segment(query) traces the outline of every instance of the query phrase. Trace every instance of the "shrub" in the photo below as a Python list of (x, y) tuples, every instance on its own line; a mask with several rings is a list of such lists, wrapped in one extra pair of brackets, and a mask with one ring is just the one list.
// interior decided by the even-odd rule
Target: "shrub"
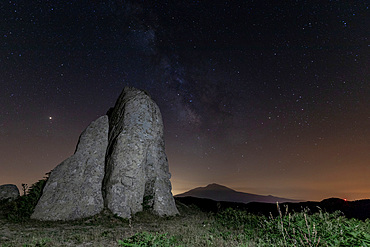
[(26, 194), (20, 197), (15, 200), (8, 203), (3, 207), (5, 207), (4, 211), (6, 215), (9, 220), (18, 222), (24, 220), (29, 219), (35, 208), (37, 203), (41, 196), (44, 187), (48, 178), (49, 173), (46, 173), (47, 176), (35, 183), (30, 186)]

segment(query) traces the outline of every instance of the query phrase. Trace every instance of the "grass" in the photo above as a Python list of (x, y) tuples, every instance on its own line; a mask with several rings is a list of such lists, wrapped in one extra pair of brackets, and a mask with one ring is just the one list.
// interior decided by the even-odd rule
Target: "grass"
[[(370, 246), (370, 220), (363, 221), (342, 217), (340, 211), (332, 214), (321, 212), (313, 214), (307, 211), (296, 213), (281, 212), (277, 206), (279, 213), (278, 217), (255, 215), (242, 210), (226, 209), (216, 214), (203, 212), (194, 206), (187, 206), (177, 201), (177, 206), (180, 212), (181, 216), (163, 218), (154, 215), (147, 211), (139, 213), (129, 220), (117, 217), (108, 212), (103, 212), (96, 216), (85, 219), (68, 222), (41, 222), (24, 217), (20, 214), (21, 220), (12, 218), (18, 216), (7, 217), (3, 213), (0, 217), (0, 246), (120, 246), (164, 246), (240, 246), (244, 247), (251, 246)], [(8, 204), (3, 202), (1, 209), (9, 210)]]
[(278, 206), (279, 216), (275, 217), (258, 216), (241, 211), (228, 209), (216, 216), (217, 225), (219, 226), (221, 231), (226, 232), (225, 227), (230, 233), (229, 235), (233, 238), (238, 236), (242, 237), (241, 245), (252, 243), (257, 246), (370, 246), (370, 220), (362, 221), (343, 217), (339, 211), (332, 214), (321, 212), (314, 214), (310, 214), (306, 211), (291, 214), (289, 213), (282, 214)]

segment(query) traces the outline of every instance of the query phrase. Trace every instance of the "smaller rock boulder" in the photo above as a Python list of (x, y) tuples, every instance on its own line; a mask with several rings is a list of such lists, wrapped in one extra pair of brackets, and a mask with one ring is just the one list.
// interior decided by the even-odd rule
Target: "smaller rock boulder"
[(104, 175), (105, 155), (108, 139), (108, 116), (102, 116), (90, 124), (80, 136), (75, 153), (56, 167), (51, 173), (49, 178), (43, 190), (43, 193), (36, 206), (34, 212), (31, 216), (32, 219), (45, 220), (73, 220), (92, 216), (97, 214), (102, 210), (104, 205), (101, 188)]
[(13, 200), (19, 197), (20, 195), (19, 191), (16, 185), (12, 184), (3, 184), (5, 185), (0, 185), (0, 200), (3, 200), (8, 199)]

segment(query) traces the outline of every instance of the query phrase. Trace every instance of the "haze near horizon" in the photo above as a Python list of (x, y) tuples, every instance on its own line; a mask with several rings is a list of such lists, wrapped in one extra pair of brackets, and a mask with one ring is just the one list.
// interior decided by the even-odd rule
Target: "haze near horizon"
[(318, 200), (331, 197), (346, 198), (350, 200), (370, 198), (370, 77), (368, 37), (368, 4), (364, 1), (347, 2), (267, 1), (155, 1), (144, 2), (107, 0), (98, 2), (50, 0), (46, 2), (22, 1), (5, 1), (0, 4), (0, 86), (0, 184), (11, 183), (19, 186), (23, 183), (33, 184), (73, 153), (79, 136), (90, 122), (105, 114), (114, 104), (124, 86), (132, 86), (148, 91), (161, 110), (165, 128), (166, 151), (172, 176), (173, 195), (212, 183), (218, 183), (243, 192), (297, 199)]

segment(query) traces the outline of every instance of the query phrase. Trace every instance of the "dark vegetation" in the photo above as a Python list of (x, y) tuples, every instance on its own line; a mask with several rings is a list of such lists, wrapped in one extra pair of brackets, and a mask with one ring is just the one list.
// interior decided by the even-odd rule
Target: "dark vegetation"
[(34, 210), (36, 205), (42, 194), (43, 189), (50, 173), (47, 173), (45, 177), (37, 182), (28, 187), (27, 184), (22, 184), (23, 191), (23, 195), (12, 201), (8, 202), (7, 200), (0, 203), (0, 217), (4, 217), (11, 221), (19, 222), (24, 221), (29, 219)]
[[(270, 246), (370, 246), (370, 219), (363, 219), (367, 214), (369, 200), (364, 200), (357, 202), (345, 202), (339, 199), (328, 199), (321, 202), (289, 203), (279, 205), (263, 203), (251, 203), (247, 204), (211, 201), (213, 200), (186, 197), (182, 198), (176, 198), (176, 203), (181, 215), (174, 217), (159, 217), (151, 213), (150, 202), (152, 198), (146, 198), (143, 203), (144, 211), (136, 214), (130, 219), (122, 219), (105, 210), (98, 215), (84, 219), (67, 222), (44, 222), (28, 219), (41, 195), (47, 176), (29, 187), (25, 194), (12, 202), (2, 201), (0, 205), (0, 246), (86, 246), (178, 246)], [(350, 209), (354, 209), (358, 213), (350, 215)], [(338, 211), (338, 208), (345, 211)]]
[[(287, 208), (290, 213), (306, 211), (310, 214), (324, 212), (333, 213), (337, 211), (340, 211), (342, 215), (348, 218), (353, 218), (361, 220), (370, 219), (370, 199), (354, 201), (347, 201), (336, 198), (329, 198), (331, 199), (326, 199), (320, 202), (310, 202), (312, 201), (295, 203), (283, 203), (279, 204), (281, 208)], [(275, 217), (279, 215), (276, 209), (276, 204), (270, 203), (266, 203), (252, 202), (247, 204), (230, 202), (219, 202), (208, 199), (189, 197), (176, 197), (176, 200), (186, 204), (193, 204), (200, 208), (201, 210), (215, 213), (230, 208), (246, 211), (255, 214), (268, 216), (271, 214)]]

